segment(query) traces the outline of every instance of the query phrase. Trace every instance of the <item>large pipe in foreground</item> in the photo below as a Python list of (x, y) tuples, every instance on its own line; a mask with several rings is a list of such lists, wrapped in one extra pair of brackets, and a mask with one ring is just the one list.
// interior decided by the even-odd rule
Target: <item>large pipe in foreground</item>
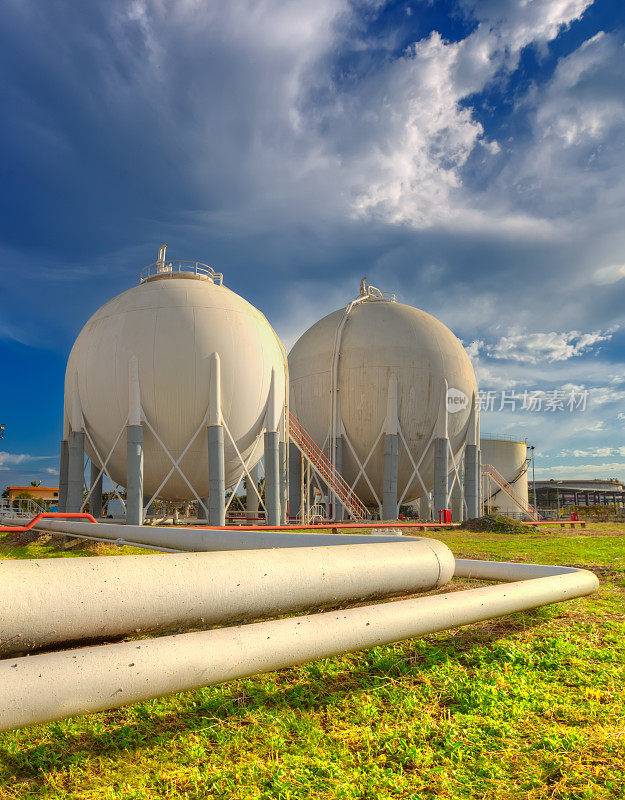
[(414, 539), (399, 548), (390, 543), (253, 551), (68, 559), (0, 560), (0, 654), (21, 653), (55, 644), (167, 630), (198, 628), (224, 623), (247, 621), (326, 606), (428, 590), (448, 583), (454, 571), (454, 557), (446, 545), (433, 539)]
[[(278, 669), (464, 625), (592, 593), (598, 586), (597, 577), (584, 570), (516, 564), (496, 565), (494, 572), (488, 562), (458, 562), (458, 575), (490, 579), (499, 570), (518, 579), (514, 583), (338, 611), (194, 633), (10, 659), (0, 662), (0, 729), (5, 730), (128, 705), (135, 702)], [(536, 578), (536, 569), (546, 576)]]

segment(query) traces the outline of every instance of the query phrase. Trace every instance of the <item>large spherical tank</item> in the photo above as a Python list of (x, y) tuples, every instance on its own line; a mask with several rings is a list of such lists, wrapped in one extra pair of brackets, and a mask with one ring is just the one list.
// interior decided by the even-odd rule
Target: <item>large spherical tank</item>
[[(514, 441), (507, 438), (495, 436), (480, 438), (481, 460), (483, 465), (490, 464), (511, 484), (516, 495), (527, 505), (528, 502), (527, 455), (527, 444), (524, 440)], [(490, 501), (492, 505), (497, 506), (501, 513), (508, 514), (512, 512), (516, 514), (522, 513), (519, 506), (491, 480), (490, 485), (493, 495)], [(489, 501), (488, 493), (489, 482), (485, 481), (485, 502)]]
[[(433, 487), (434, 460), (433, 447), (428, 447), (444, 397), (444, 378), (460, 400), (451, 406), (454, 411), (447, 416), (451, 449), (456, 457), (461, 453), (468, 428), (472, 399), (477, 392), (477, 383), (472, 365), (461, 343), (447, 327), (431, 315), (414, 307), (391, 301), (364, 301), (353, 307), (339, 337), (337, 333), (345, 313), (343, 309), (334, 312), (320, 320), (301, 336), (289, 353), (290, 402), (292, 411), (320, 447), (327, 442), (331, 424), (332, 363), (336, 342), (340, 339), (337, 384), (341, 415), (346, 434), (361, 463), (367, 458), (383, 427), (387, 414), (389, 380), (393, 374), (397, 378), (399, 422), (415, 463), (424, 455), (419, 470), (428, 491)], [(382, 498), (383, 446), (379, 440), (366, 466), (366, 474), (378, 497)], [(404, 447), (400, 442), (398, 484), (401, 497), (414, 469)], [(348, 443), (344, 442), (342, 474), (351, 486), (358, 475), (359, 467)], [(362, 476), (354, 488), (365, 504), (376, 506), (377, 501), (366, 480)], [(405, 503), (424, 495), (420, 482), (414, 478), (404, 496)]]
[[(66, 371), (65, 392), (66, 416), (70, 413), (76, 380), (85, 426), (103, 460), (107, 457), (129, 413), (129, 362), (134, 355), (137, 359), (142, 412), (173, 457), (178, 459), (198, 428), (202, 428), (179, 465), (199, 496), (208, 497), (207, 432), (203, 424), (209, 401), (209, 359), (214, 351), (221, 357), (221, 406), (224, 420), (245, 460), (255, 451), (252, 464), (262, 456), (262, 442), (255, 448), (256, 438), (262, 431), (271, 383), (272, 367), (276, 370), (277, 407), (284, 404), (285, 363), (282, 348), (273, 330), (261, 312), (234, 292), (208, 279), (183, 274), (151, 279), (115, 297), (98, 310), (84, 326), (71, 351)], [(152, 496), (173, 465), (154, 435), (144, 423), (144, 494)], [(114, 480), (126, 486), (126, 435), (122, 434), (106, 467)], [(194, 494), (176, 470), (158, 496), (171, 500), (192, 499)], [(224, 432), (226, 485), (232, 487), (243, 471), (227, 433)], [(86, 449), (90, 458), (96, 455), (87, 438)]]

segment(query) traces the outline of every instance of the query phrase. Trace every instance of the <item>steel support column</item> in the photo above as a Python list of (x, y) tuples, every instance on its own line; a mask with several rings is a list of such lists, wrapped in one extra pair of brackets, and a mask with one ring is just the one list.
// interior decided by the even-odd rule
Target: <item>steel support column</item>
[(449, 439), (446, 437), (439, 437), (434, 439), (434, 488), (433, 492), (435, 521), (438, 521), (438, 512), (448, 508), (449, 497), (448, 478), (449, 450)]
[(100, 473), (100, 468), (93, 462), (90, 463), (90, 486), (91, 492), (89, 500), (89, 504), (90, 512), (94, 517), (98, 518), (102, 517), (102, 483), (103, 477)]
[(279, 460), (280, 482), (280, 524), (284, 525), (287, 521), (288, 489), (288, 467), (287, 444), (283, 441), (279, 441)]
[(465, 498), (467, 506), (467, 518), (472, 519), (480, 516), (480, 506), (479, 497), (480, 491), (479, 456), (479, 446), (472, 444), (467, 444), (465, 449), (464, 462), (464, 486)]
[(126, 512), (126, 524), (133, 525), (143, 525), (143, 429), (141, 425), (134, 424), (126, 426), (127, 443)]
[(289, 445), (289, 461), (288, 465), (289, 471), (289, 517), (292, 519), (299, 518), (301, 511), (301, 460), (302, 462), (301, 454), (297, 446), (292, 441)]
[(280, 485), (279, 462), (279, 435), (277, 431), (267, 430), (264, 435), (264, 458), (265, 480), (265, 504), (267, 515), (267, 525), (275, 526), (280, 524)]
[(247, 516), (254, 518), (258, 516), (259, 504), (259, 499), (255, 489), (258, 490), (259, 476), (259, 463), (249, 468), (249, 476), (245, 475), (246, 501), (246, 506)]
[(68, 450), (68, 467), (66, 511), (75, 513), (80, 511), (83, 500), (84, 472), (84, 454), (85, 434), (81, 431), (73, 431), (69, 433)]
[(225, 526), (225, 471), (224, 448), (224, 430), (222, 425), (209, 425), (207, 429), (208, 435), (208, 459), (209, 481), (208, 514), (208, 520), (210, 525)]
[(452, 522), (462, 522), (464, 518), (463, 487), (463, 478), (464, 470), (463, 463), (462, 461), (457, 465), (458, 469), (458, 474), (457, 479), (454, 471), (451, 475), (451, 480), (454, 481), (452, 490), (451, 491), (451, 504)]
[(68, 479), (69, 451), (69, 444), (67, 439), (63, 439), (60, 444), (60, 458), (59, 481), (59, 498), (58, 507), (61, 512), (67, 511)]
[(399, 438), (398, 434), (387, 434), (384, 435), (383, 454), (383, 490), (382, 519), (387, 520), (396, 520), (398, 515), (397, 508), (398, 491), (397, 489), (398, 483), (398, 464)]
[(430, 509), (430, 498), (429, 493), (418, 499), (419, 519), (423, 521), (430, 521), (431, 516)]
[[(338, 473), (342, 476), (343, 464), (343, 437), (338, 435), (335, 439), (335, 467)], [(333, 507), (333, 519), (337, 521), (342, 521), (344, 518), (344, 507), (340, 501), (336, 494), (334, 494)]]

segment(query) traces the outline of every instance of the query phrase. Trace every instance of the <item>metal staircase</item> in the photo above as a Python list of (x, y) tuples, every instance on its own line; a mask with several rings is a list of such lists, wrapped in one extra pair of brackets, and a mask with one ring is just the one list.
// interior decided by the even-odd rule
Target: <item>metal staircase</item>
[(327, 457), (317, 445), (292, 413), (289, 413), (289, 435), (321, 479), (329, 488), (355, 521), (365, 521), (369, 516), (367, 509), (335, 468)]
[(503, 492), (505, 492), (516, 505), (527, 515), (534, 521), (540, 520), (540, 516), (534, 507), (520, 498), (515, 492), (513, 487), (501, 474), (493, 465), (487, 464), (482, 464), (482, 475), (486, 475), (495, 482)]

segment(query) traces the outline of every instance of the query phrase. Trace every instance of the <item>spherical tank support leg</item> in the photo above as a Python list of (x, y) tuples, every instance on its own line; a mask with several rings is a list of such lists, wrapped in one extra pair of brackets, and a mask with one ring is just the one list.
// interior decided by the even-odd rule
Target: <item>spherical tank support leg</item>
[(280, 486), (279, 463), (279, 435), (277, 431), (267, 430), (264, 435), (264, 457), (265, 479), (265, 504), (267, 515), (267, 525), (276, 526), (280, 524)]
[(126, 525), (143, 525), (143, 427), (139, 424), (126, 426), (127, 442), (127, 467), (126, 490), (127, 494), (126, 501)]
[(63, 439), (60, 444), (60, 458), (59, 481), (59, 497), (58, 508), (61, 513), (67, 510), (68, 478), (69, 452), (69, 444), (67, 439)]
[(209, 477), (208, 520), (210, 525), (225, 526), (225, 472), (224, 449), (224, 431), (222, 425), (211, 425), (207, 427), (208, 435), (208, 455)]
[(94, 517), (99, 518), (102, 516), (102, 475), (100, 475), (100, 468), (93, 462), (90, 463), (90, 484), (91, 492), (89, 502), (90, 512)]
[(383, 468), (383, 493), (382, 516), (383, 520), (396, 520), (398, 515), (397, 508), (398, 493), (397, 489), (398, 481), (398, 464), (399, 438), (398, 434), (387, 434), (384, 435)]
[(439, 511), (448, 508), (449, 496), (448, 480), (449, 458), (449, 439), (446, 437), (439, 437), (434, 439), (434, 488), (433, 492), (435, 522), (437, 520)]
[(68, 467), (66, 511), (74, 513), (80, 511), (83, 498), (84, 464), (84, 452), (85, 434), (81, 431), (73, 431), (69, 434), (68, 451)]

